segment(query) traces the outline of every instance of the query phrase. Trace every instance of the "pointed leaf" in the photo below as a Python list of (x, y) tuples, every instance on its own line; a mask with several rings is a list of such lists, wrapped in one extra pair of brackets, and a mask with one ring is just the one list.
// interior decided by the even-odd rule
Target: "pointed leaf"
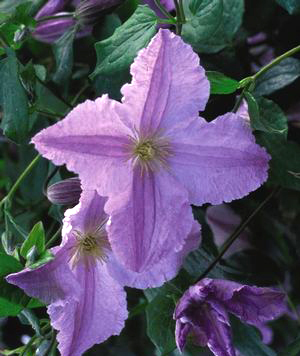
[(229, 94), (234, 92), (238, 89), (239, 85), (239, 82), (233, 79), (226, 76), (222, 73), (213, 71), (206, 71), (206, 74), (211, 85), (210, 88), (210, 93), (213, 94)]
[(27, 255), (30, 249), (34, 246), (36, 247), (38, 254), (42, 254), (44, 252), (45, 248), (45, 235), (44, 228), (42, 222), (37, 222), (34, 226), (29, 234), (28, 238), (25, 240), (21, 247), (20, 252), (21, 256), (25, 258), (26, 258)]

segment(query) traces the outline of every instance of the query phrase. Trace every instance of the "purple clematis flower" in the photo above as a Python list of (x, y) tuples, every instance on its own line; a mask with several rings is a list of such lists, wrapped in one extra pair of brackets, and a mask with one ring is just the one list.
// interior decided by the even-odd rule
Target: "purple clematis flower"
[(176, 321), (176, 342), (179, 350), (183, 350), (188, 335), (193, 333), (196, 343), (202, 346), (208, 346), (211, 351), (217, 356), (237, 356), (233, 346), (228, 313), (232, 313), (244, 322), (256, 326), (260, 328), (263, 323), (278, 317), (288, 309), (284, 300), (285, 294), (274, 289), (243, 285), (234, 282), (222, 280), (205, 278), (201, 281), (187, 290), (180, 300), (176, 307), (174, 314), (174, 318)]
[[(66, 211), (62, 233), (63, 239), (61, 246), (51, 249), (56, 258), (48, 263), (34, 270), (26, 269), (18, 273), (12, 274), (7, 277), (8, 282), (16, 285), (23, 289), (28, 295), (36, 297), (48, 304), (48, 312), (51, 320), (51, 324), (58, 332), (59, 349), (62, 356), (79, 356), (86, 350), (95, 344), (102, 342), (112, 335), (119, 334), (124, 326), (124, 322), (127, 317), (126, 298), (123, 286), (127, 285), (138, 288), (155, 287), (174, 277), (181, 265), (186, 254), (199, 245), (199, 225), (194, 223), (193, 228), (182, 251), (176, 255), (172, 254), (153, 267), (151, 271), (139, 274), (123, 268), (118, 262), (112, 251), (107, 237), (106, 228), (108, 221), (108, 216), (102, 211), (107, 198), (100, 197), (96, 191), (86, 191), (82, 193), (80, 203), (75, 207)], [(168, 265), (167, 274), (164, 273)]]
[(267, 178), (269, 156), (264, 149), (257, 145), (248, 125), (236, 114), (228, 113), (209, 123), (198, 117), (198, 112), (204, 109), (209, 95), (209, 84), (203, 68), (199, 65), (199, 59), (190, 46), (168, 30), (161, 29), (146, 49), (141, 50), (131, 67), (132, 83), (122, 87), (122, 103), (110, 99), (105, 95), (93, 101), (88, 100), (71, 111), (65, 119), (37, 134), (32, 140), (37, 150), (44, 156), (58, 165), (66, 164), (68, 169), (79, 174), (83, 189), (96, 189), (100, 195), (110, 197), (104, 208), (111, 217), (109, 239), (113, 252), (125, 266), (136, 272), (147, 271), (172, 252), (176, 253), (182, 249), (193, 222), (190, 204), (200, 205), (209, 202), (215, 204), (240, 198), (259, 187)]

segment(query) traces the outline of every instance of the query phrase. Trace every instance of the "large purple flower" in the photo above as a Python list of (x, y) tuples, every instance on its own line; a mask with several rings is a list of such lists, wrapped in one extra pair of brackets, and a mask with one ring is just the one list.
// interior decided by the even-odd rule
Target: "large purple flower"
[(106, 228), (108, 217), (103, 210), (106, 199), (99, 196), (96, 191), (88, 191), (84, 190), (79, 205), (66, 211), (63, 228), (63, 240), (61, 246), (52, 250), (55, 256), (54, 260), (43, 266), (34, 270), (26, 269), (18, 273), (9, 275), (7, 281), (23, 289), (28, 295), (36, 297), (47, 303), (52, 326), (58, 330), (59, 349), (62, 356), (79, 356), (86, 350), (95, 344), (103, 341), (112, 335), (119, 334), (127, 317), (126, 302), (126, 296), (122, 286), (126, 285), (139, 288), (156, 287), (175, 276), (186, 254), (199, 245), (199, 229), (195, 223), (184, 247), (180, 253), (176, 254), (172, 253), (154, 267), (151, 271), (143, 273), (137, 273), (124, 269), (113, 254), (107, 237)]
[(68, 169), (79, 174), (84, 189), (96, 189), (100, 195), (110, 197), (104, 209), (111, 217), (109, 238), (112, 249), (124, 265), (137, 272), (149, 270), (172, 251), (177, 252), (181, 250), (193, 223), (190, 204), (200, 205), (209, 202), (215, 204), (240, 198), (259, 187), (267, 178), (269, 156), (264, 149), (257, 145), (248, 125), (236, 114), (228, 113), (209, 123), (198, 117), (198, 112), (204, 109), (209, 95), (209, 84), (203, 68), (199, 65), (199, 59), (190, 46), (168, 30), (159, 30), (147, 48), (140, 52), (131, 67), (132, 83), (122, 87), (122, 103), (110, 99), (105, 95), (93, 101), (87, 101), (79, 105), (62, 121), (40, 132), (32, 140), (39, 152), (58, 165), (66, 163)]
[(232, 313), (242, 320), (242, 321), (261, 328), (262, 324), (279, 316), (288, 309), (284, 300), (286, 294), (274, 289), (243, 285), (229, 281), (205, 278), (201, 281), (187, 290), (180, 300), (176, 307), (174, 314), (174, 318), (176, 321), (176, 342), (179, 349), (182, 350), (186, 343), (187, 336), (193, 333), (195, 342), (202, 346), (208, 346), (211, 351), (217, 356), (234, 356), (236, 355), (232, 342), (228, 313)]

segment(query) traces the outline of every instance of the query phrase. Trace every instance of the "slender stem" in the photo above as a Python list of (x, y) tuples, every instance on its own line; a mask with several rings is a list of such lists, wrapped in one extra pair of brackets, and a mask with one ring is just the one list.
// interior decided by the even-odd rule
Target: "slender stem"
[(57, 240), (61, 232), (62, 227), (60, 227), (50, 239), (46, 242), (45, 247), (48, 248)]
[(251, 84), (251, 82), (248, 83), (250, 84), (248, 84), (244, 87), (242, 92), (240, 96), (238, 98), (236, 102), (232, 111), (234, 113), (236, 113), (238, 110), (241, 104), (246, 92), (249, 88)]
[(25, 356), (27, 352), (35, 341), (36, 341), (38, 337), (37, 336), (33, 336), (26, 345), (24, 349), (20, 355), (21, 356)]
[(50, 16), (46, 16), (41, 18), (37, 20), (37, 23), (41, 23), (46, 21), (54, 19), (67, 18), (72, 18), (74, 17), (74, 13), (67, 13), (69, 14), (54, 15)]
[(216, 258), (201, 275), (197, 281), (197, 282), (203, 279), (217, 264), (230, 247), (239, 236), (241, 234), (251, 221), (256, 215), (271, 199), (275, 194), (279, 192), (281, 188), (279, 187), (274, 189), (260, 205), (243, 221), (229, 237), (226, 241), (225, 244), (220, 253)]
[(86, 83), (78, 92), (74, 97), (71, 103), (72, 107), (73, 106), (77, 103), (77, 101), (83, 92), (89, 87), (89, 83)]
[(39, 109), (36, 110), (37, 113), (48, 117), (53, 119), (57, 119), (61, 117), (63, 115), (61, 115), (57, 113), (55, 113), (43, 111)]
[(181, 16), (181, 18), (184, 24), (186, 22), (185, 13), (184, 14), (183, 0), (179, 0), (179, 5)]
[(176, 34), (179, 35), (181, 34), (182, 25), (179, 23), (183, 20), (181, 18), (181, 13), (178, 1), (176, 0), (174, 0), (175, 7), (177, 16), (176, 15), (177, 20), (176, 25)]
[(41, 157), (40, 155), (37, 155), (31, 162), (27, 167), (22, 173), (17, 180), (6, 196), (2, 199), (0, 203), (0, 207), (13, 196), (16, 191), (21, 183), (31, 171), (38, 162)]
[(164, 15), (168, 18), (174, 21), (172, 22), (175, 23), (176, 23), (176, 19), (161, 5), (160, 0), (154, 0), (155, 4)]
[(287, 58), (300, 51), (300, 45), (299, 45), (288, 51), (276, 58), (271, 62), (258, 71), (253, 77), (254, 81), (255, 80), (264, 73), (279, 63), (286, 58)]

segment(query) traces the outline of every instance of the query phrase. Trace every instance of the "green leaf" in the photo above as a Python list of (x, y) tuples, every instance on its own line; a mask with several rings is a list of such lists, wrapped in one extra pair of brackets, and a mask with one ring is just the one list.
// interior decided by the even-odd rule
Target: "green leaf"
[(171, 294), (159, 294), (149, 303), (146, 309), (147, 325), (147, 334), (151, 340), (162, 354), (167, 354), (175, 349), (176, 346), (175, 341), (175, 322), (173, 319), (173, 315), (176, 303)]
[[(244, 11), (244, 1), (242, 0), (211, 1), (201, 0), (190, 0), (189, 6), (185, 6), (187, 14), (187, 24), (183, 25), (183, 38), (194, 47), (193, 48), (199, 52), (210, 53), (215, 53), (232, 44), (232, 42), (237, 32), (241, 25)], [(195, 16), (192, 11), (196, 11), (199, 19), (198, 24), (199, 28), (197, 28), (197, 23), (191, 14)], [(211, 5), (215, 5), (214, 9)]]
[(248, 105), (248, 111), (250, 118), (251, 125), (253, 129), (261, 130), (262, 125), (260, 123), (260, 116), (259, 107), (257, 103), (256, 99), (250, 92), (246, 91), (244, 94), (246, 100)]
[(262, 132), (256, 132), (256, 137), (259, 144), (266, 147), (267, 151), (271, 154), (272, 158), (270, 162), (269, 179), (268, 181), (273, 184), (282, 186), (283, 187), (291, 189), (300, 190), (300, 163), (299, 159), (300, 155), (300, 146), (296, 142), (288, 141), (280, 134), (273, 134)]
[(287, 136), (288, 128), (287, 119), (284, 113), (278, 105), (272, 101), (262, 97), (257, 98), (257, 102), (259, 109), (260, 114), (259, 116), (260, 128), (254, 127), (256, 129), (267, 132), (273, 133), (277, 133), (281, 134), (285, 137)]
[(255, 94), (260, 95), (268, 95), (286, 86), (291, 83), (295, 80), (300, 76), (300, 60), (293, 58), (287, 58), (263, 74), (257, 79), (256, 83)]
[(285, 9), (292, 15), (300, 12), (300, 4), (299, 0), (276, 0), (279, 5), (280, 5)]
[(244, 356), (276, 356), (276, 353), (269, 347), (263, 343), (260, 336), (258, 331), (253, 327), (245, 324), (235, 317), (230, 318), (231, 322), (231, 326), (233, 334), (233, 341), (234, 345), (240, 352)]
[(0, 317), (9, 316), (14, 316), (18, 315), (21, 310), (28, 304), (29, 298), (24, 294), (22, 290), (6, 282), (4, 278), (9, 274), (18, 272), (23, 269), (23, 267), (20, 262), (13, 257), (0, 252)]
[(1, 350), (2, 355), (5, 356), (13, 356), (22, 354), (22, 353), (24, 350), (26, 346), (26, 345), (23, 346), (13, 350)]
[(186, 23), (182, 27), (182, 36), (184, 40), (192, 45), (195, 49), (199, 50), (201, 48), (201, 44), (209, 40), (210, 37), (213, 36), (216, 31), (222, 22), (223, 10), (223, 0), (191, 0), (184, 2), (184, 8), (186, 19)]
[(206, 74), (210, 83), (210, 93), (213, 94), (229, 94), (234, 92), (238, 89), (239, 85), (239, 82), (226, 76), (222, 73), (214, 71), (207, 71)]
[(7, 49), (7, 57), (4, 61), (4, 65), (1, 66), (1, 71), (0, 75), (1, 79), (0, 86), (0, 93), (3, 112), (3, 117), (1, 125), (5, 135), (9, 138), (19, 143), (23, 143), (28, 140), (29, 122), (28, 103), (25, 90), (20, 81), (19, 76), (19, 64), (14, 51), (10, 49)]
[(41, 336), (41, 329), (39, 320), (35, 314), (34, 313), (34, 312), (28, 309), (23, 309), (20, 314), (19, 317), (20, 321), (25, 325), (31, 325), (32, 327), (35, 331), (38, 336)]
[(45, 235), (44, 228), (42, 222), (37, 222), (34, 226), (29, 234), (27, 238), (22, 245), (20, 251), (21, 256), (25, 259), (30, 249), (34, 246), (36, 247), (38, 253), (41, 254), (44, 252), (45, 248)]
[(300, 335), (297, 339), (290, 344), (289, 344), (287, 348), (278, 355), (280, 356), (298, 356), (300, 353)]
[(70, 77), (72, 73), (73, 63), (73, 44), (78, 27), (74, 26), (66, 32), (56, 41), (53, 47), (53, 50), (56, 62), (56, 70), (53, 76), (53, 81), (58, 84), (65, 83)]
[(54, 259), (54, 255), (48, 250), (44, 251), (36, 262), (28, 266), (31, 269), (35, 269), (49, 262)]
[(133, 61), (138, 51), (143, 48), (146, 47), (150, 40), (156, 32), (156, 15), (148, 6), (138, 6), (134, 13), (122, 26), (118, 27), (112, 36), (105, 40), (97, 43), (95, 45), (97, 56), (97, 64), (95, 69), (90, 78), (94, 78), (98, 75), (103, 75), (107, 76), (121, 72), (127, 69)]

